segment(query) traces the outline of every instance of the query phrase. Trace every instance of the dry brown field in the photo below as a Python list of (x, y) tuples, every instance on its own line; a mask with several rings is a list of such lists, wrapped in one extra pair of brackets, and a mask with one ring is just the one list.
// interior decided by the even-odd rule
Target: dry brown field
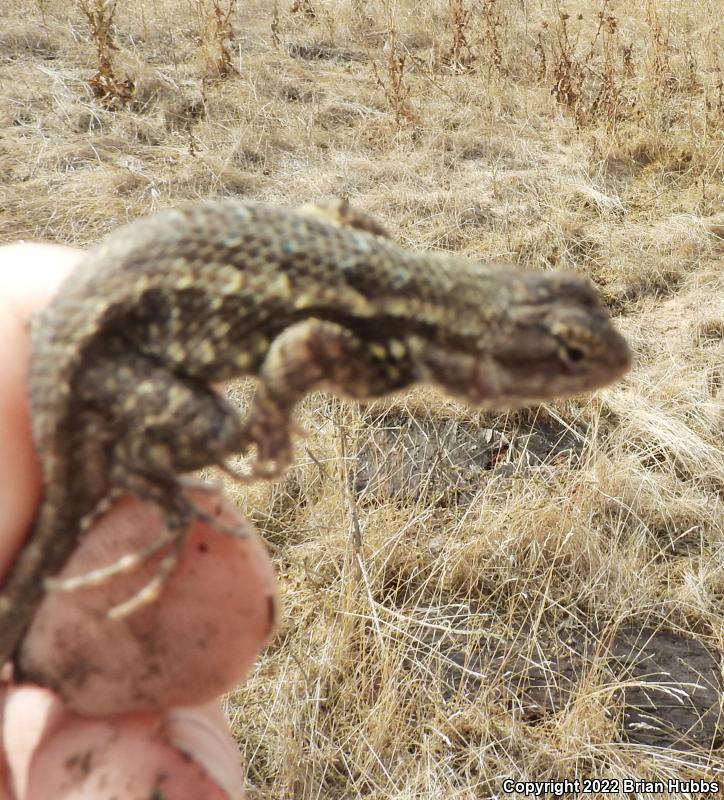
[[(721, 0), (575, 0), (182, 0), (1, 1), (0, 6), (0, 242), (31, 238), (88, 246), (124, 221), (195, 198), (230, 196), (287, 205), (345, 196), (383, 221), (394, 237), (410, 247), (453, 250), (476, 258), (574, 270), (592, 278), (635, 350), (635, 367), (623, 381), (594, 395), (512, 413), (475, 413), (426, 389), (364, 407), (314, 395), (300, 412), (310, 436), (297, 446), (297, 462), (280, 483), (229, 490), (272, 546), (283, 597), (282, 627), (244, 684), (225, 699), (252, 800), (503, 798), (503, 780), (724, 778), (724, 713), (722, 709), (724, 630), (724, 39)], [(607, 797), (655, 797), (644, 790)], [(231, 390), (243, 404), (249, 387)]]

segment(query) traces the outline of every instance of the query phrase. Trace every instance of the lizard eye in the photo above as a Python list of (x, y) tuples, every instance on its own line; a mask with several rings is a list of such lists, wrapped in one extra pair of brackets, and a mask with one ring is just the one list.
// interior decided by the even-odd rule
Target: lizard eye
[(560, 354), (563, 361), (572, 364), (579, 364), (586, 358), (587, 354), (585, 350), (579, 346), (569, 345), (562, 345), (560, 349)]

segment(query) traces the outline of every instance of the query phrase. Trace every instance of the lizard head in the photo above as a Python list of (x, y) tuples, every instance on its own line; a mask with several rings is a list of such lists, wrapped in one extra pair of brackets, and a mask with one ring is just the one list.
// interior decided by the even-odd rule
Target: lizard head
[[(473, 325), (460, 325), (467, 333), (454, 347), (429, 348), (423, 359), (427, 376), (473, 404), (497, 408), (527, 405), (586, 392), (609, 384), (627, 372), (631, 365), (631, 352), (625, 339), (614, 329), (609, 315), (594, 287), (588, 279), (564, 272), (537, 273), (521, 271), (513, 277), (508, 272), (508, 295), (501, 307), (505, 311), (495, 320), (487, 319), (476, 337)], [(468, 300), (466, 316), (470, 319), (471, 305)]]

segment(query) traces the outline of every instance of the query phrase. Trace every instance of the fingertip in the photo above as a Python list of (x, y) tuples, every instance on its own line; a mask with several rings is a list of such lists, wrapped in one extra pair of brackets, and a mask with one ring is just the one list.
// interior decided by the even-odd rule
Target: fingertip
[[(273, 631), (276, 589), (274, 572), (265, 547), (253, 528), (227, 500), (213, 499), (206, 493), (193, 496), (197, 502), (227, 526), (238, 526), (242, 538), (235, 538), (206, 523), (194, 523), (185, 541), (181, 559), (163, 585), (159, 596), (119, 619), (108, 619), (108, 610), (129, 600), (156, 576), (162, 553), (130, 571), (114, 576), (102, 584), (67, 592), (53, 592), (45, 598), (25, 639), (17, 662), (22, 678), (53, 687), (73, 711), (93, 715), (193, 705), (204, 702), (239, 684)], [(161, 534), (163, 523), (156, 509), (128, 499), (119, 502), (80, 545), (59, 577), (77, 576), (116, 563), (120, 557), (139, 552)]]
[(0, 440), (3, 444), (3, 457), (0, 461), (0, 509), (2, 513), (2, 529), (0, 533), (0, 577), (6, 572), (32, 522), (40, 492), (40, 475), (37, 460), (32, 445), (27, 393), (27, 374), (30, 352), (28, 324), (31, 312), (47, 303), (69, 272), (83, 255), (82, 251), (67, 247), (45, 244), (16, 244), (0, 247), (0, 341), (3, 345), (0, 349)]
[(130, 800), (141, 797), (167, 797), (176, 800), (242, 800), (241, 775), (237, 787), (230, 792), (220, 787), (193, 753), (178, 748), (170, 739), (166, 720), (160, 714), (128, 714), (109, 719), (93, 719), (70, 716), (63, 725), (43, 740), (32, 761), (26, 795), (27, 800), (43, 800), (51, 798), (107, 797), (110, 786), (112, 796), (118, 800)]

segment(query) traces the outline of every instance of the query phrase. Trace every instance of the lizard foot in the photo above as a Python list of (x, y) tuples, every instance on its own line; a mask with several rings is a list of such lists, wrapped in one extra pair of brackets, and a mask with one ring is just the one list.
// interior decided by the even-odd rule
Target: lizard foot
[(143, 548), (135, 552), (124, 555), (111, 564), (70, 578), (58, 578), (54, 577), (46, 578), (44, 583), (46, 591), (59, 592), (72, 592), (82, 589), (100, 586), (116, 576), (133, 572), (175, 539), (167, 530)]
[[(168, 512), (167, 523), (163, 532), (143, 548), (122, 556), (111, 564), (70, 578), (46, 578), (45, 585), (46, 591), (69, 592), (102, 585), (117, 576), (134, 572), (165, 548), (170, 548), (168, 553), (164, 555), (156, 572), (148, 583), (127, 600), (111, 608), (107, 613), (108, 618), (117, 619), (127, 616), (143, 606), (158, 599), (166, 581), (177, 565), (192, 520), (197, 519), (227, 535), (237, 538), (248, 538), (248, 532), (240, 526), (233, 525), (219, 519), (217, 515), (200, 507), (187, 498), (173, 500), (175, 509)], [(87, 517), (90, 525), (109, 509), (113, 501), (123, 492), (114, 489)], [(179, 479), (178, 485), (188, 487), (185, 479)], [(158, 497), (147, 498), (162, 506)], [(199, 490), (199, 482), (193, 481), (193, 488)], [(214, 489), (207, 485), (203, 488)]]
[[(182, 529), (175, 529), (175, 525), (169, 524), (163, 534), (141, 551), (124, 557), (128, 559), (129, 569), (134, 569), (167, 544), (171, 546), (170, 551), (163, 557), (155, 574), (139, 591), (127, 600), (111, 608), (107, 613), (108, 619), (122, 619), (144, 606), (158, 600), (166, 581), (177, 566), (189, 529), (190, 522)], [(237, 538), (248, 538), (248, 532), (240, 527), (222, 521), (214, 514), (206, 511), (187, 499), (189, 509), (193, 517), (213, 527), (222, 533)], [(121, 560), (105, 570), (116, 568)], [(116, 569), (115, 574), (126, 570)]]
[(178, 563), (183, 545), (186, 537), (185, 533), (175, 536), (171, 541), (171, 550), (163, 557), (155, 574), (140, 590), (127, 600), (110, 608), (105, 615), (110, 619), (121, 619), (128, 616), (140, 608), (159, 599), (165, 583), (174, 570)]

